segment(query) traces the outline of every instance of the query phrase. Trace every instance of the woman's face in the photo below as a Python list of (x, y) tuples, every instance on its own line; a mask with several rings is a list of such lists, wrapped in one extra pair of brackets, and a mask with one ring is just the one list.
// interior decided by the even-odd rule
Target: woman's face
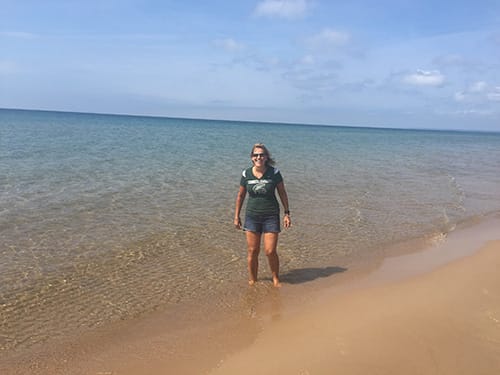
[(265, 166), (265, 165), (267, 161), (267, 154), (266, 154), (264, 149), (257, 147), (255, 148), (254, 149), (252, 155), (252, 160), (254, 164), (254, 165), (259, 166)]

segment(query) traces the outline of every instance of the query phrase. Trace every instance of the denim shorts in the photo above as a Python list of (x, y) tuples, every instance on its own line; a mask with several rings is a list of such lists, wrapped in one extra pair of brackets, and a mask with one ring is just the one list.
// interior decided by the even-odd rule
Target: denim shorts
[(248, 213), (245, 217), (245, 221), (244, 225), (243, 230), (252, 232), (261, 233), (280, 233), (280, 219), (279, 214), (269, 215), (248, 215)]

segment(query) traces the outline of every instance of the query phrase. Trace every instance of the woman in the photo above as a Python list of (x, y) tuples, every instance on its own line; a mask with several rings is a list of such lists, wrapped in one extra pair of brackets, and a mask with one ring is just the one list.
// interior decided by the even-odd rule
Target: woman
[(261, 238), (263, 238), (264, 250), (269, 262), (274, 286), (280, 288), (279, 271), (279, 259), (276, 251), (280, 226), (279, 204), (274, 191), (277, 189), (284, 211), (283, 226), (289, 229), (291, 222), (288, 199), (282, 177), (278, 169), (273, 167), (275, 163), (265, 145), (260, 143), (254, 145), (250, 154), (253, 166), (243, 171), (237, 196), (234, 223), (236, 229), (242, 229), (240, 217), (241, 208), (248, 192), (249, 198), (246, 209), (245, 222), (243, 229), (246, 233), (248, 256), (249, 284), (253, 285), (257, 281), (258, 265), (258, 257), (260, 252)]

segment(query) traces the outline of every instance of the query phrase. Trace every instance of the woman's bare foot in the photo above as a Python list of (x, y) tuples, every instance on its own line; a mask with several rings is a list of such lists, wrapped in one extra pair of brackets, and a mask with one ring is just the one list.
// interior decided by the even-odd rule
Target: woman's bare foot
[(279, 288), (282, 286), (280, 282), (278, 277), (273, 277), (273, 283), (274, 287)]
[(252, 286), (257, 282), (254, 280), (249, 280), (248, 283), (251, 287)]

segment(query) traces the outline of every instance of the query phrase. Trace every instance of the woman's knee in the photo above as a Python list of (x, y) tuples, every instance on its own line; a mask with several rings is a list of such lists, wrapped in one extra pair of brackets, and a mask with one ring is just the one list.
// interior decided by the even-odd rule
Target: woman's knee
[(267, 257), (272, 257), (277, 256), (277, 253), (276, 248), (271, 248), (273, 249), (265, 249), (265, 253)]
[(248, 255), (248, 259), (252, 259), (257, 258), (260, 252), (260, 248), (256, 247), (250, 247), (249, 245), (247, 253)]

